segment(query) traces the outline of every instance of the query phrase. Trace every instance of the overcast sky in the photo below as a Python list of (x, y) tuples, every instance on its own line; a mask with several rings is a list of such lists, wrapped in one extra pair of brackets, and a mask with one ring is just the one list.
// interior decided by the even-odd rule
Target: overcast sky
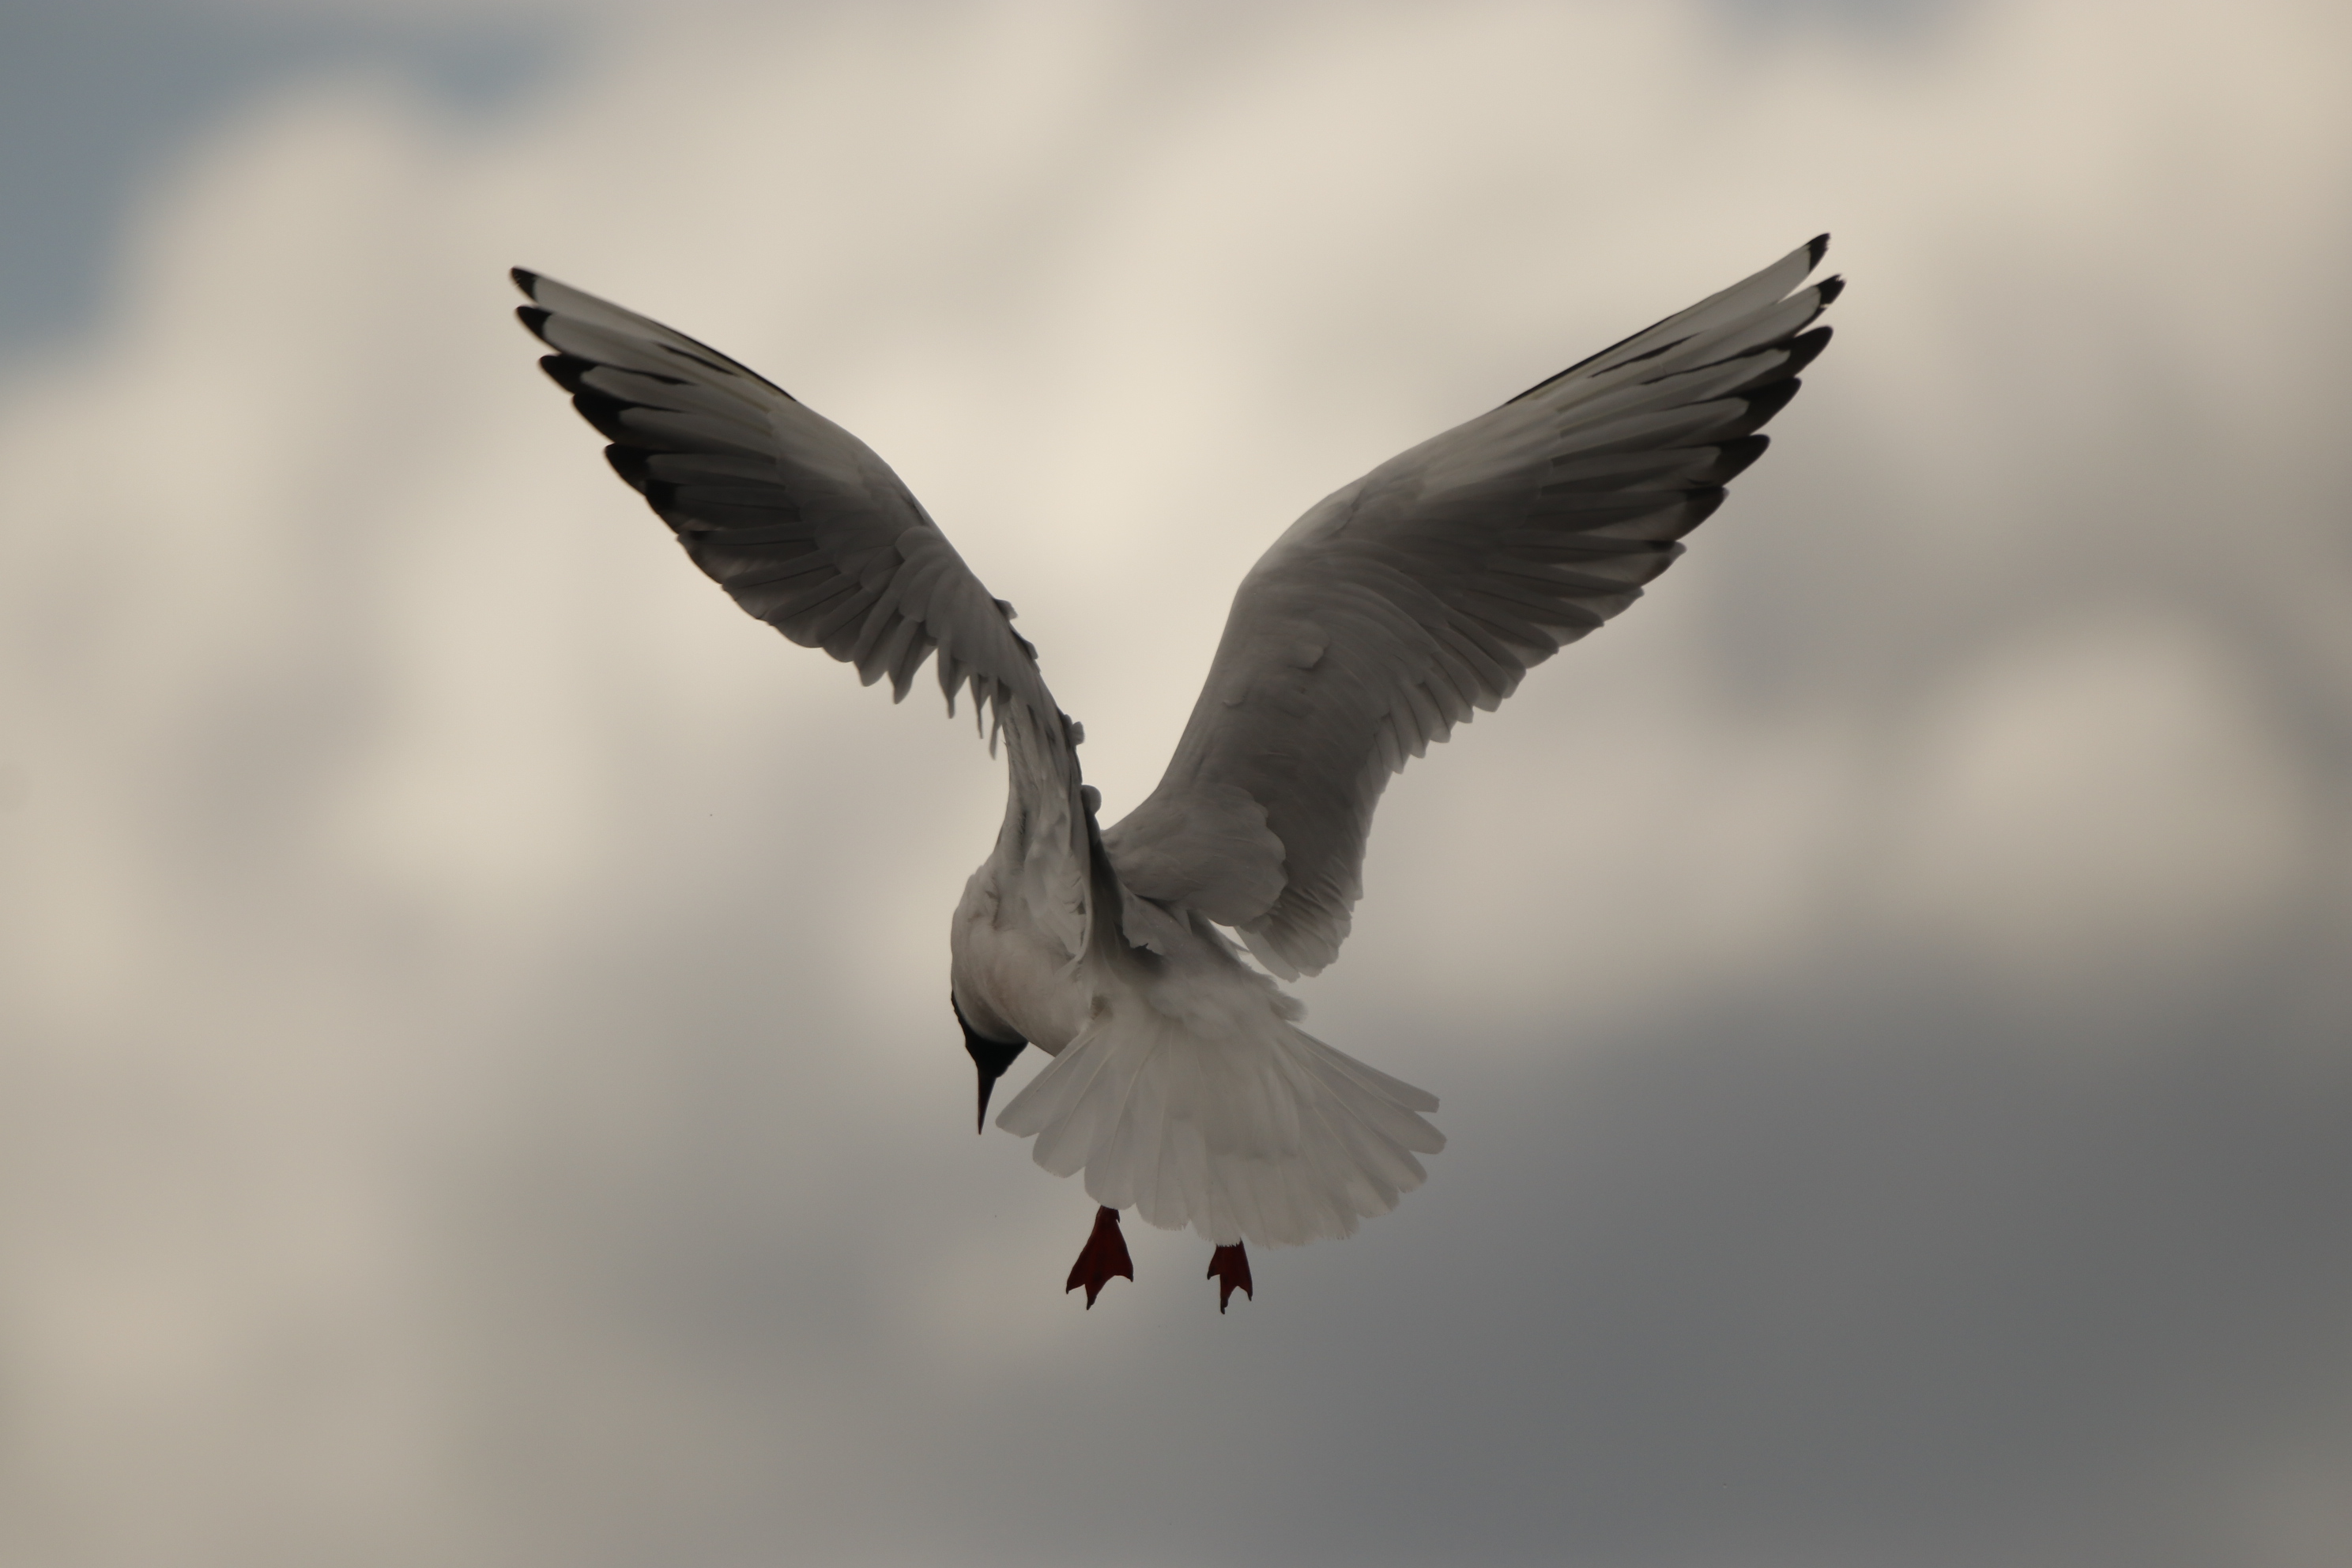
[[(2352, 463), (2341, 364), (2352, 342), (2352, 23), (2326, 0), (1210, 6), (1077, 3), (677, 10), (282, 0), (31, 5), (0, 5), (0, 1559), (29, 1568), (356, 1564), (1534, 1564), (1622, 1568), (2335, 1568), (2352, 1544)], [(1442, 1097), (1428, 1185), (1352, 1239), (1256, 1258), (1259, 1295), (1219, 1318), (1199, 1240), (1129, 1226), (1139, 1272), (1087, 1312), (1059, 1289), (1091, 1205), (1003, 1132), (970, 1133), (971, 1071), (945, 1000), (947, 915), (1002, 812), (1002, 765), (919, 694), (901, 708), (733, 610), (611, 474), (509, 316), (516, 263), (617, 298), (740, 356), (875, 446), (1022, 617), (1115, 816), (1149, 790), (1197, 689), (1234, 583), (1293, 516), (1369, 467), (1826, 230), (1852, 289), (1773, 447), (1647, 598), (1391, 786), (1348, 951), (1303, 992), (1318, 1036)]]

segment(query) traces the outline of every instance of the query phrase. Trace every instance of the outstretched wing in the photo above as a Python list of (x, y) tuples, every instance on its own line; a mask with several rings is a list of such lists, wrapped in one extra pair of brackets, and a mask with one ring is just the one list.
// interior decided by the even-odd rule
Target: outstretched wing
[(607, 437), (610, 463), (672, 529), (689, 556), (747, 611), (797, 642), (854, 665), (866, 685), (888, 676), (895, 700), (903, 700), (924, 660), (937, 650), (940, 684), (950, 700), (968, 682), (976, 702), (1015, 699), (1049, 716), (1055, 712), (1030, 645), (1010, 627), (1011, 606), (992, 597), (897, 475), (865, 444), (737, 362), (660, 323), (520, 268), (511, 276), (533, 303), (517, 310), (525, 325), (554, 352), (540, 361), (585, 419)]
[(1072, 726), (1044, 685), (1033, 647), (1011, 627), (1012, 607), (989, 594), (898, 476), (865, 444), (735, 361), (652, 320), (520, 268), (511, 276), (530, 300), (517, 315), (553, 352), (540, 362), (586, 420), (607, 437), (610, 463), (672, 529), (689, 557), (744, 609), (793, 640), (854, 665), (866, 684), (888, 677), (897, 701), (934, 651), (949, 710), (965, 687), (1008, 736), (1016, 796), (1007, 832), (1019, 828), (1034, 862), (1043, 857), (1057, 911), (1036, 911), (1055, 924), (1076, 918), (1072, 952), (1083, 949), (1088, 856)]
[(1754, 276), (1564, 371), (1499, 407), (1398, 456), (1311, 509), (1259, 561), (1239, 588), (1208, 679), (1160, 785), (1104, 839), (1129, 891), (1238, 929), (1263, 963), (1287, 978), (1328, 966), (1348, 933), (1371, 819), (1388, 777), (1480, 709), (1494, 710), (1530, 668), (1623, 609), (1682, 552), (1678, 541), (1722, 503), (1726, 483), (1759, 457), (1768, 439), (1755, 433), (1796, 394), (1799, 371), (1826, 346), (1829, 328), (1806, 329), (1843, 286), (1836, 277), (1800, 289), (1826, 250), (1825, 235)]

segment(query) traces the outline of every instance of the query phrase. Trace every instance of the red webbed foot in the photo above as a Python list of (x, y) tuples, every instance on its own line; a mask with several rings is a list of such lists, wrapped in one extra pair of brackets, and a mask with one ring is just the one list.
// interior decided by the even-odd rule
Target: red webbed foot
[(1105, 1205), (1097, 1210), (1091, 1234), (1068, 1276), (1065, 1292), (1084, 1287), (1087, 1293), (1087, 1309), (1090, 1310), (1102, 1288), (1115, 1276), (1134, 1279), (1132, 1262), (1124, 1240), (1118, 1211)]
[(1254, 1286), (1244, 1244), (1220, 1245), (1214, 1249), (1205, 1278), (1220, 1279), (1220, 1314), (1224, 1314), (1233, 1292), (1237, 1289), (1254, 1300)]

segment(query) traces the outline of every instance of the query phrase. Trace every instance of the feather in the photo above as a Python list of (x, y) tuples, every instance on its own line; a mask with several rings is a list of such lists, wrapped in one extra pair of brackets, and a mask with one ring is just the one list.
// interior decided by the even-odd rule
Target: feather
[[(1109, 1208), (1131, 1208), (1160, 1228), (1192, 1228), (1212, 1242), (1284, 1246), (1351, 1235), (1362, 1219), (1386, 1213), (1426, 1175), (1416, 1155), (1438, 1152), (1445, 1141), (1423, 1115), (1437, 1110), (1436, 1098), (1355, 1061), (1295, 1026), (1268, 983), (1235, 966), (1218, 994), (1226, 1006), (1174, 1016), (1140, 994), (1121, 991), (997, 1117), (1000, 1128), (1035, 1140), (1032, 1155), (1056, 1175), (1084, 1173), (1087, 1194)], [(1185, 981), (1201, 987), (1201, 974), (1188, 970)]]
[[(1826, 249), (1816, 240), (1738, 283), (1559, 374), (1494, 410), (1395, 458), (1311, 509), (1258, 562), (1237, 594), (1205, 688), (1159, 788), (1105, 840), (1139, 872), (1138, 892), (1152, 898), (1201, 878), (1183, 866), (1223, 852), (1191, 829), (1182, 801), (1204, 788), (1238, 789), (1258, 803), (1285, 849), (1286, 891), (1244, 935), (1260, 960), (1311, 974), (1337, 952), (1381, 784), (1476, 706), (1491, 708), (1511, 693), (1526, 670), (1624, 609), (1680, 553), (1676, 542), (1721, 504), (1724, 486), (1766, 449), (1756, 430), (1787, 403), (1829, 332), (1809, 325), (1838, 290), (1836, 279), (1800, 288)], [(1325, 652), (1311, 668), (1288, 666), (1282, 650), (1310, 636)]]

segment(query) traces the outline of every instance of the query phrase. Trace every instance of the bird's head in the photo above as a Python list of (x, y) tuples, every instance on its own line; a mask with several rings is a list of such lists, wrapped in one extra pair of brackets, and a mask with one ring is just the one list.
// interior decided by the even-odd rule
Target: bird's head
[(968, 1021), (951, 990), (950, 1004), (964, 1037), (965, 1048), (974, 1061), (978, 1075), (978, 1110), (975, 1131), (984, 1131), (985, 1113), (995, 1082), (1029, 1043), (1017, 1037), (1001, 1041), (978, 1033)]

